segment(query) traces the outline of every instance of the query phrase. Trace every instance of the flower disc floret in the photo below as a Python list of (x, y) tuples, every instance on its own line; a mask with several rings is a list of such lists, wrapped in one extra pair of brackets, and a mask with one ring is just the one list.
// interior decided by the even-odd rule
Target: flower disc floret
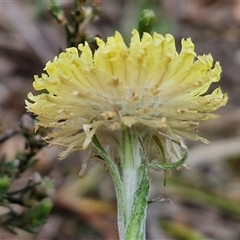
[(104, 131), (120, 132), (124, 125), (128, 127), (137, 127), (151, 134), (166, 136), (170, 139), (178, 139), (178, 136), (206, 142), (206, 140), (198, 136), (196, 132), (199, 122), (218, 117), (212, 112), (227, 103), (227, 95), (222, 93), (220, 87), (208, 94), (210, 84), (220, 80), (221, 68), (218, 62), (214, 63), (211, 54), (199, 56), (194, 52), (194, 45), (190, 38), (181, 40), (182, 48), (179, 54), (176, 50), (174, 38), (170, 33), (165, 36), (155, 33), (151, 35), (145, 32), (141, 39), (137, 30), (133, 30), (130, 45), (126, 45), (120, 33), (116, 32), (114, 36), (108, 38), (105, 43), (101, 38), (96, 38), (98, 49), (93, 53), (87, 43), (76, 48), (68, 48), (52, 61), (46, 64), (45, 71), (40, 77), (35, 75), (34, 89), (42, 92), (37, 95), (29, 94), (26, 103), (28, 111), (37, 115), (38, 122), (37, 127), (51, 128), (46, 138), (51, 144), (61, 146), (67, 149), (59, 156), (64, 159), (70, 152), (80, 149), (86, 149), (91, 142), (93, 136)]

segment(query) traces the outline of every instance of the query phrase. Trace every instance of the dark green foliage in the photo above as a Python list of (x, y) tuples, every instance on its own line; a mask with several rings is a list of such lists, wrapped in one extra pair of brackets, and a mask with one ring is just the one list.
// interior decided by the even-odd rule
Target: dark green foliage
[[(32, 233), (36, 232), (36, 228), (44, 224), (47, 219), (52, 206), (51, 202), (48, 198), (48, 192), (51, 187), (51, 185), (47, 179), (42, 179), (41, 175), (37, 172), (33, 172), (24, 186), (19, 187), (18, 181), (20, 180), (27, 171), (33, 171), (31, 168), (38, 160), (33, 158), (38, 151), (44, 146), (46, 145), (41, 139), (40, 135), (34, 133), (33, 120), (28, 115), (24, 115), (21, 120), (19, 125), (16, 129), (16, 134), (22, 134), (25, 138), (25, 148), (23, 152), (19, 152), (15, 154), (15, 158), (11, 159), (7, 159), (4, 155), (0, 161), (0, 205), (5, 211), (0, 216), (0, 225), (13, 233), (16, 233), (16, 229), (19, 228)], [(3, 142), (9, 138), (5, 136)], [(12, 185), (16, 185), (14, 189)], [(10, 138), (13, 135), (9, 135)]]
[(67, 43), (67, 47), (77, 47), (81, 43), (85, 43), (86, 40), (89, 43), (94, 41), (94, 39), (93, 38), (89, 38), (85, 30), (88, 24), (94, 21), (99, 11), (98, 5), (94, 1), (91, 5), (87, 6), (86, 1), (82, 0), (75, 0), (75, 6), (74, 11), (71, 12), (71, 19), (67, 19), (67, 18), (62, 8), (57, 4), (55, 0), (51, 0), (51, 6), (49, 11), (52, 16), (54, 17), (58, 24), (63, 26), (65, 28), (66, 34)]

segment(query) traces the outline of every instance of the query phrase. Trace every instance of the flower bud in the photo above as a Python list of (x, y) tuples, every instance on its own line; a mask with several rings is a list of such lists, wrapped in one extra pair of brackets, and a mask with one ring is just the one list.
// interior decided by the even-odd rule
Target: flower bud
[(155, 22), (156, 17), (153, 11), (149, 9), (145, 9), (141, 14), (139, 23), (138, 27), (140, 35), (141, 37), (145, 31), (146, 32), (150, 33), (152, 29)]

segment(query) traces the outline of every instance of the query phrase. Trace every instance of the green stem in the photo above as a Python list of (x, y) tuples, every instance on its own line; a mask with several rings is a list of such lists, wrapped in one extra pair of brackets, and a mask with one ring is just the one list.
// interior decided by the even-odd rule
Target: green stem
[(136, 192), (138, 184), (138, 172), (141, 165), (141, 160), (139, 144), (134, 138), (130, 131), (126, 128), (122, 133), (122, 137), (121, 166), (122, 170), (121, 175), (122, 173), (123, 188), (125, 196), (126, 206), (125, 205), (126, 222), (128, 222), (130, 218), (131, 214), (132, 204), (133, 206), (134, 193)]
[(100, 144), (95, 135), (91, 142), (100, 155), (105, 161), (108, 166), (109, 170), (114, 182), (117, 199), (118, 213), (118, 231), (120, 240), (131, 240), (135, 239), (142, 240), (146, 239), (146, 212), (148, 203), (148, 199), (150, 187), (150, 182), (148, 168), (146, 161), (141, 144), (135, 132), (129, 128), (125, 128), (122, 130), (121, 150), (120, 163), (118, 164), (110, 157), (107, 154)]
[(124, 201), (123, 208), (118, 209), (119, 214), (124, 217), (124, 223), (118, 222), (118, 225), (124, 225), (124, 232), (119, 231), (119, 235), (120, 239), (130, 240), (135, 239), (145, 239), (145, 233), (146, 211), (148, 200), (150, 186), (149, 181), (148, 171), (146, 171), (143, 155), (140, 142), (134, 131), (129, 128), (125, 128), (122, 132), (121, 159), (120, 164), (124, 195)]

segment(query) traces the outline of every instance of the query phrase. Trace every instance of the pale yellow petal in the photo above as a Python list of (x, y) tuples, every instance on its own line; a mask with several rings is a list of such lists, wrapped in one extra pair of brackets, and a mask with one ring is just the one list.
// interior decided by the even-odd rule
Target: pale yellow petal
[(37, 116), (37, 128), (41, 127), (50, 128), (49, 133), (45, 139), (53, 145), (57, 145), (65, 149), (59, 157), (64, 158), (74, 151), (87, 148), (91, 143), (94, 134), (98, 135), (106, 131), (112, 131), (116, 136), (123, 126), (140, 129), (147, 135), (157, 134), (165, 147), (174, 152), (172, 158), (178, 154), (177, 146), (181, 145), (180, 137), (207, 142), (204, 138), (199, 137), (197, 133), (198, 123), (219, 117), (213, 112), (226, 104), (228, 97), (218, 88), (209, 93), (209, 88), (212, 83), (220, 81), (221, 69), (219, 62), (215, 63), (211, 55), (197, 55), (194, 50), (194, 45), (190, 38), (181, 40), (181, 52), (176, 52), (175, 39), (170, 33), (164, 36), (157, 33), (150, 34), (145, 32), (141, 38), (137, 30), (133, 30), (130, 43), (126, 44), (121, 34), (117, 31), (114, 36), (108, 37), (106, 41), (96, 37), (97, 48), (93, 54), (88, 43), (81, 44), (76, 48), (68, 48), (46, 64), (45, 71), (41, 76), (35, 76), (33, 87), (41, 93), (34, 95), (29, 92), (26, 104), (27, 110)]

